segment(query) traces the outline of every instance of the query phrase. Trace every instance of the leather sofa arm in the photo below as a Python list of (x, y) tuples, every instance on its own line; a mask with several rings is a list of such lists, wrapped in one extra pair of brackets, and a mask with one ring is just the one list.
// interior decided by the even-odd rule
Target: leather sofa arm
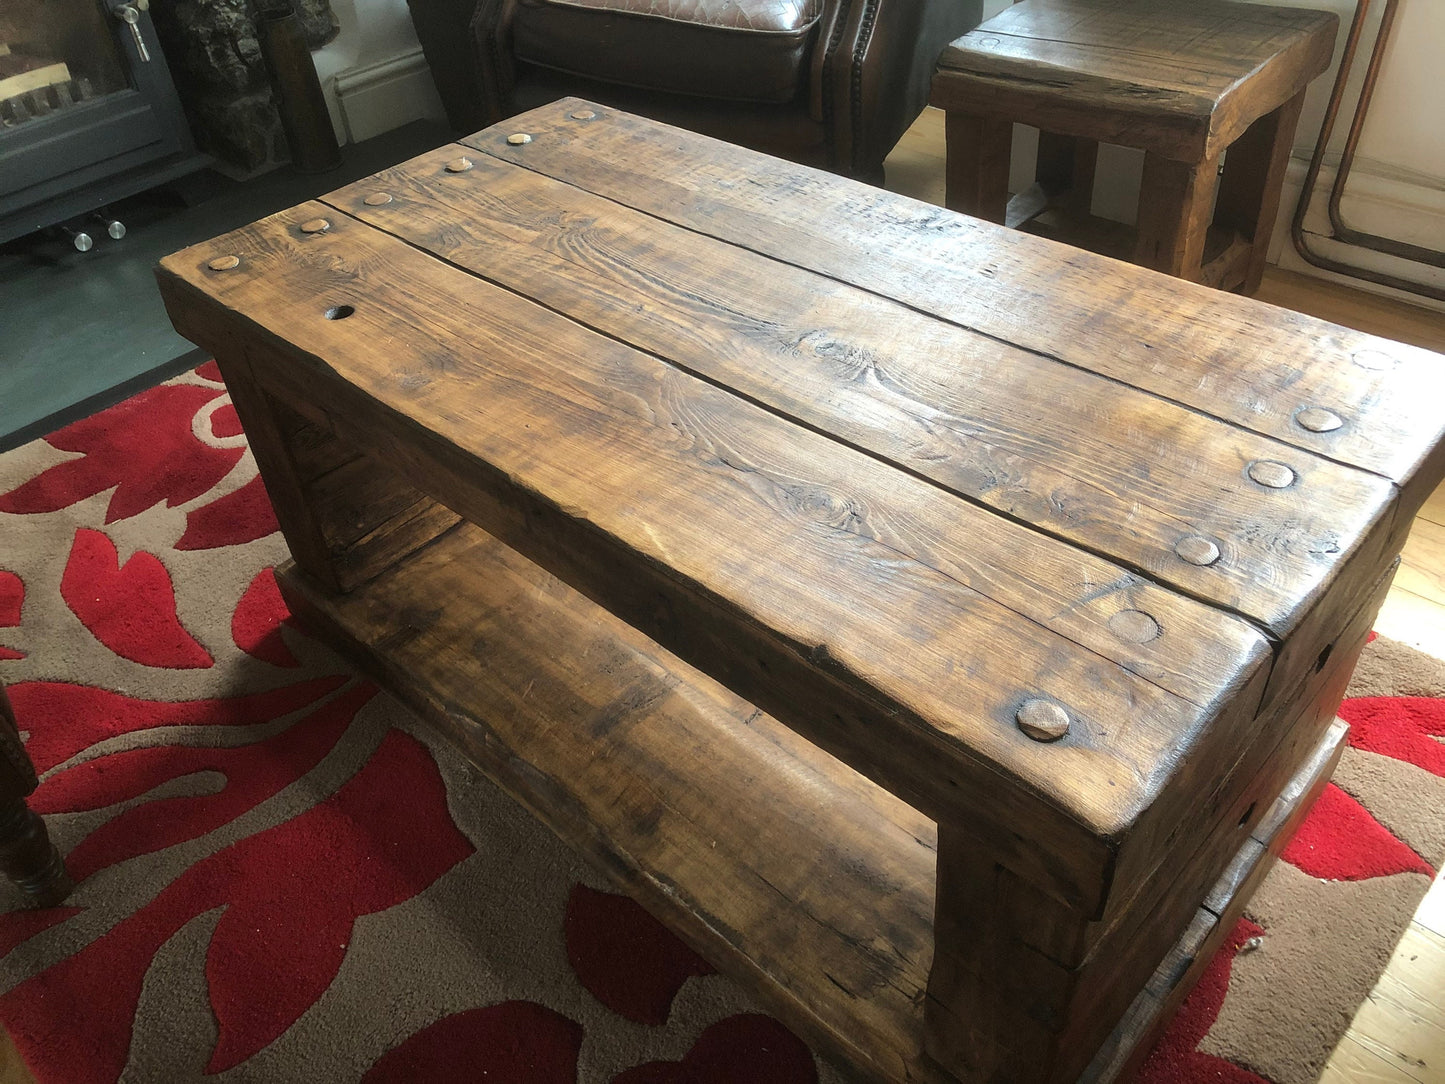
[(936, 59), (946, 44), (976, 26), (982, 19), (983, 0), (839, 0), (826, 19), (814, 64), (813, 116), (827, 128), (833, 170), (875, 181), (881, 180), (883, 159), (926, 104)]
[(513, 112), (512, 101), (515, 84), (515, 71), (511, 42), (511, 26), (517, 0), (479, 0), (470, 24), (481, 83), (486, 125), (497, 123)]

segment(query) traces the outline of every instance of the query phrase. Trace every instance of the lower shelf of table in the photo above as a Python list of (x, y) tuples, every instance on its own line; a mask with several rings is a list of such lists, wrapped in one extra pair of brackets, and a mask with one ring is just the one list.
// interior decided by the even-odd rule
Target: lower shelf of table
[[(936, 826), (922, 815), (675, 657), (488, 535), (463, 523), (369, 583), (344, 596), (327, 595), (290, 564), (277, 570), (282, 589), (298, 618), (336, 643), (391, 692), (441, 729), (483, 770), (710, 960), (747, 985), (806, 1040), (873, 1077), (899, 1082), (952, 1080), (922, 1054), (923, 1004), (932, 951)], [(1152, 985), (1184, 978), (1176, 953)], [(1267, 846), (1247, 844), (1240, 860), (1267, 858)], [(1129, 1036), (1120, 1031), (1113, 1046), (1127, 1053)]]

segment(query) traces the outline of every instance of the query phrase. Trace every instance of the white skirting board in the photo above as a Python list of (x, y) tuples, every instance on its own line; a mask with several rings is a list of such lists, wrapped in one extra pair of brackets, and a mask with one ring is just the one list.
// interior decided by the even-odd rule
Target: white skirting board
[(358, 142), (420, 119), (445, 120), (445, 113), (432, 80), (430, 71), (421, 49), (419, 45), (407, 51), (370, 64), (360, 65), (338, 73), (334, 76), (332, 88), (340, 122), (338, 136), (347, 142)]
[[(1445, 180), (1391, 174), (1371, 168), (1373, 164), (1359, 159), (1349, 176), (1340, 214), (1350, 228), (1434, 249), (1445, 250)], [(1445, 271), (1329, 240), (1331, 231), (1327, 212), (1329, 191), (1336, 175), (1332, 163), (1323, 166), (1304, 226), (1311, 251), (1349, 265), (1383, 272), (1445, 288)], [(1284, 186), (1279, 220), (1272, 238), (1269, 260), (1277, 266), (1445, 312), (1445, 303), (1326, 271), (1305, 261), (1296, 250), (1289, 233), (1309, 163), (1297, 157), (1291, 161)]]

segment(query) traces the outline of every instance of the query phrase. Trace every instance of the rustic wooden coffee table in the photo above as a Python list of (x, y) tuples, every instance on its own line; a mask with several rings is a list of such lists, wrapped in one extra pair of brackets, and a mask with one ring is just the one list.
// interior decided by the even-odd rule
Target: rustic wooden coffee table
[(807, 1038), (873, 1078), (895, 1081), (1107, 1079), (1120, 1071), (1195, 974), (1338, 755), (1343, 727), (1333, 716), (1416, 509), (1440, 479), (1445, 359), (1086, 254), (580, 101), (566, 100), (166, 259), (158, 275), (175, 326), (218, 356), (295, 558), (279, 575), (291, 605), (457, 743), (520, 800)]

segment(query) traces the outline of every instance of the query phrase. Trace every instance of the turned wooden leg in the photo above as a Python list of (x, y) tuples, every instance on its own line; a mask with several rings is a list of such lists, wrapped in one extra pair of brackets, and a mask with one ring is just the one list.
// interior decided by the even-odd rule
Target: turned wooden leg
[(1236, 231), (1251, 244), (1250, 256), (1239, 292), (1253, 295), (1261, 281), (1271, 236), (1278, 213), (1285, 174), (1304, 97), (1302, 92), (1281, 107), (1255, 121), (1227, 151), (1214, 219), (1220, 226)]
[(1218, 156), (1197, 163), (1181, 162), (1150, 153), (1145, 158), (1139, 205), (1137, 263), (1192, 282), (1200, 279), (1206, 237), (1218, 180)]
[(8, 696), (0, 684), (0, 765), (0, 868), (20, 889), (30, 907), (57, 906), (74, 888), (57, 850), (50, 840), (44, 822), (25, 804), (25, 797), (35, 789), (37, 781), (33, 766), (24, 748)]
[(946, 206), (952, 210), (1002, 224), (1005, 220), (1008, 201), (1008, 184), (1012, 137), (1012, 122), (952, 111), (946, 114)]
[(1055, 201), (1073, 214), (1087, 214), (1091, 208), (1099, 144), (1094, 140), (1040, 131), (1035, 177), (1053, 203)]

